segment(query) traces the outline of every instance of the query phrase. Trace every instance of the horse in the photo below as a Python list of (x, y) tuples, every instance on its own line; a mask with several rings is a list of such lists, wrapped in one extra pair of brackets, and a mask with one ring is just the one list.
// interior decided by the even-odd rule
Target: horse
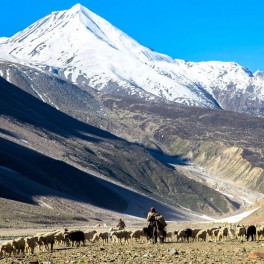
[(151, 239), (153, 244), (157, 243), (157, 238), (159, 237), (161, 243), (163, 243), (166, 237), (166, 232), (164, 226), (157, 220), (153, 221), (150, 221), (148, 227), (144, 228), (143, 227), (143, 231), (147, 236), (147, 240), (149, 240)]

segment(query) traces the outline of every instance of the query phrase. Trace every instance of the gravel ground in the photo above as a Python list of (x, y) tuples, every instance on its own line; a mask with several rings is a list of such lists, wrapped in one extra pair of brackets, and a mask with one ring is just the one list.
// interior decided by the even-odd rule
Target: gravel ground
[(154, 245), (144, 241), (137, 242), (132, 240), (129, 244), (122, 245), (110, 242), (107, 244), (87, 242), (85, 246), (72, 248), (55, 246), (53, 253), (36, 251), (34, 255), (29, 254), (18, 256), (7, 257), (0, 260), (0, 264), (30, 263), (56, 264), (63, 263), (77, 263), (82, 264), (86, 263), (90, 264), (101, 263), (138, 263), (161, 263), (204, 264), (211, 264), (215, 263), (228, 264), (246, 264), (255, 263), (257, 264), (264, 263), (264, 259), (258, 258), (254, 252), (258, 252), (264, 254), (264, 241), (260, 241), (238, 242), (234, 241), (222, 242), (193, 242), (189, 243), (177, 242), (168, 242), (161, 244), (159, 243)]

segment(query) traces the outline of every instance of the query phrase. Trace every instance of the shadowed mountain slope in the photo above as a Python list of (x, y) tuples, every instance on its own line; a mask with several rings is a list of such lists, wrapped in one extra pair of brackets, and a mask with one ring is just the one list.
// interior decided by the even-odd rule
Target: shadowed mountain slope
[[(98, 206), (121, 212), (129, 211), (142, 216), (143, 209), (137, 211), (135, 208), (128, 209), (133, 200), (127, 201), (125, 191), (119, 187), (109, 184), (92, 176), (93, 175), (103, 178), (156, 199), (169, 205), (189, 207), (193, 210), (214, 213), (227, 212), (236, 208), (233, 203), (224, 196), (207, 187), (185, 177), (157, 160), (141, 147), (127, 142), (107, 132), (76, 120), (58, 111), (54, 108), (42, 102), (0, 78), (0, 84), (1, 142), (0, 166), (9, 169), (26, 177), (28, 181), (32, 181), (54, 191), (58, 197), (59, 193), (78, 201), (83, 201)], [(135, 201), (137, 195), (131, 195)], [(120, 200), (120, 193), (124, 194)], [(10, 193), (10, 197), (15, 194)]]
[[(127, 203), (116, 193), (105, 187), (96, 180), (96, 178), (89, 174), (81, 171), (61, 161), (52, 159), (34, 151), (5, 140), (0, 139), (1, 148), (0, 152), (1, 156), (1, 164), (4, 164), (7, 168), (11, 169), (15, 172), (22, 172), (26, 176), (15, 174), (10, 176), (9, 181), (14, 179), (14, 183), (10, 185), (10, 191), (16, 192), (23, 191), (23, 195), (31, 196), (31, 198), (38, 195), (45, 196), (55, 195), (70, 199), (88, 202), (96, 206), (107, 208), (111, 210), (115, 210), (124, 211), (127, 207)], [(2, 178), (2, 188), (4, 183), (6, 183), (5, 178)], [(0, 194), (4, 197), (5, 191)], [(11, 198), (7, 196), (6, 198)]]
[[(87, 173), (81, 171), (61, 161), (55, 160), (29, 149), (6, 140), (0, 139), (1, 148), (0, 153), (1, 157), (1, 165), (3, 164), (8, 167), (0, 166), (0, 179), (1, 197), (30, 204), (37, 205), (41, 204), (41, 198), (57, 197), (57, 199), (66, 199), (70, 201), (82, 203), (117, 212), (125, 212), (128, 214), (145, 217), (144, 211), (151, 206), (155, 205), (166, 210), (166, 214), (169, 220), (175, 217), (179, 220), (188, 220), (197, 218), (180, 210), (174, 209), (159, 202), (151, 199), (102, 179), (97, 178)], [(58, 207), (51, 198), (50, 208)], [(23, 175), (16, 172), (16, 171), (23, 172)], [(129, 203), (133, 203), (132, 207)]]

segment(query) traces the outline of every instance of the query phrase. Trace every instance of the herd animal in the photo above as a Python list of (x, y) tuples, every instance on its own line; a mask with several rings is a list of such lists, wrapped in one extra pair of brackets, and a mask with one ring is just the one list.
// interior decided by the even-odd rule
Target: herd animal
[(226, 225), (222, 226), (203, 229), (199, 229), (195, 228), (193, 229), (189, 228), (176, 230), (174, 232), (176, 242), (194, 242), (194, 241), (198, 242), (213, 241), (215, 242), (220, 241), (224, 242), (229, 240), (236, 241), (253, 241), (260, 240), (264, 239), (264, 225), (259, 226), (251, 225), (244, 226), (242, 225)]
[[(58, 247), (74, 247), (85, 246), (87, 242), (92, 243), (100, 243), (107, 245), (109, 242), (122, 244), (129, 243), (135, 243), (139, 242), (144, 243), (148, 241), (144, 229), (130, 230), (116, 230), (112, 228), (107, 231), (89, 230), (66, 230), (68, 229), (51, 231), (43, 233), (39, 233), (33, 236), (21, 237), (15, 238), (15, 239), (3, 242), (0, 248), (0, 257), (8, 257), (12, 255), (23, 254), (34, 254), (37, 248), (39, 252), (44, 251), (53, 251), (55, 245)], [(252, 225), (245, 226), (241, 225), (227, 225), (209, 228), (206, 229), (190, 228), (181, 229), (173, 231), (166, 232), (167, 234), (165, 242), (179, 242), (177, 243), (185, 242), (190, 243), (195, 242), (218, 241), (226, 241), (230, 240), (235, 241), (241, 241), (245, 240), (249, 241), (262, 240), (264, 239), (264, 224), (256, 226)]]

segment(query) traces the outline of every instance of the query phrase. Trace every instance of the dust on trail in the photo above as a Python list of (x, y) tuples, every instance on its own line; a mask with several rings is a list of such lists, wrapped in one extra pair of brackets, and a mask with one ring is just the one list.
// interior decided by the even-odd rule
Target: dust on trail
[(137, 242), (133, 241), (128, 244), (122, 245), (110, 242), (105, 245), (97, 243), (89, 243), (85, 246), (81, 246), (77, 248), (56, 247), (53, 253), (46, 252), (23, 256), (10, 257), (0, 260), (1, 264), (29, 263), (35, 261), (39, 263), (63, 264), (68, 263), (90, 264), (101, 263), (138, 263), (163, 263), (210, 264), (217, 263), (226, 264), (230, 263), (235, 264), (246, 264), (253, 263), (257, 264), (264, 263), (264, 259), (252, 257), (252, 252), (264, 252), (264, 241), (260, 242), (237, 242), (233, 241), (225, 242), (201, 242), (183, 243), (169, 242), (162, 244), (153, 245), (146, 242)]

